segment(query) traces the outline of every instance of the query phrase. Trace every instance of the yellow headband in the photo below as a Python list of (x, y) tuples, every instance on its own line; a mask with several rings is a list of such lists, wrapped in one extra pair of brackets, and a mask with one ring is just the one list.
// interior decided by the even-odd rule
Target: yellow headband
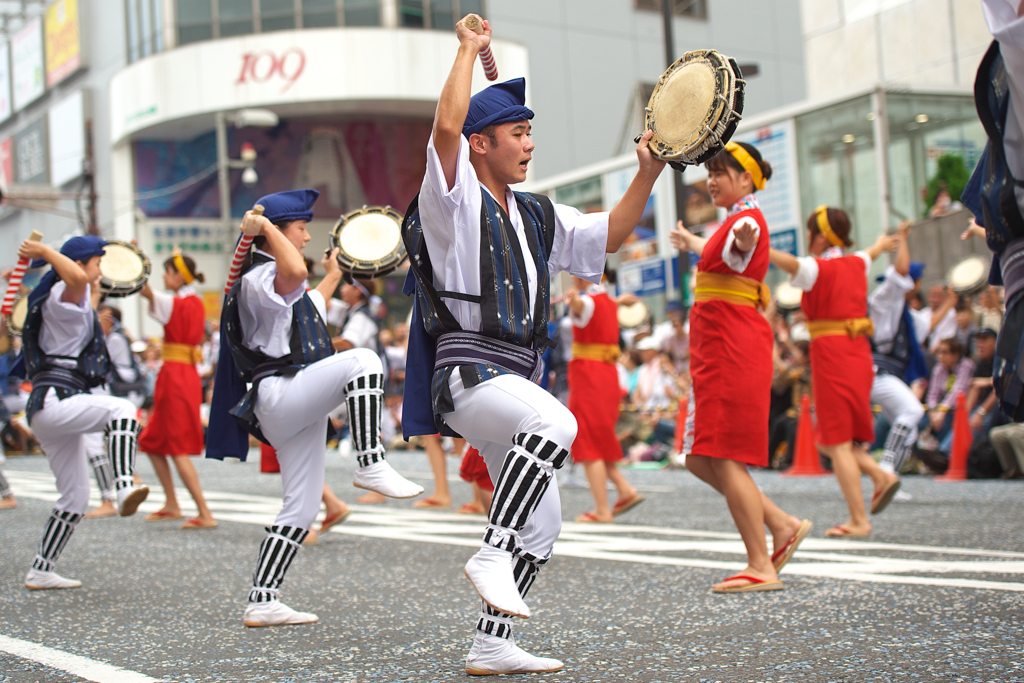
[(189, 270), (180, 252), (173, 254), (173, 259), (176, 270), (181, 274), (186, 284), (191, 284), (195, 279), (193, 274)]
[(766, 182), (761, 170), (760, 166), (746, 150), (740, 145), (734, 142), (730, 142), (726, 144), (725, 148), (740, 164), (746, 170), (751, 173), (754, 186), (757, 190), (763, 190)]
[(829, 243), (836, 247), (844, 247), (845, 243), (836, 234), (833, 230), (828, 220), (827, 213), (827, 206), (821, 205), (815, 209), (816, 219), (819, 230), (826, 238)]

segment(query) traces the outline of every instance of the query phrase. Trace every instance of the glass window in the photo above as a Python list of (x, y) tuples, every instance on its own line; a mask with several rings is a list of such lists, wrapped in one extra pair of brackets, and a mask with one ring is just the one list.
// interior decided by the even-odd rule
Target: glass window
[(151, 38), (153, 34), (152, 11), (152, 7), (149, 0), (141, 0), (140, 5), (141, 43), (141, 53), (142, 57), (146, 57), (152, 54), (152, 47)]
[(344, 0), (344, 20), (346, 26), (381, 26), (380, 7), (380, 0)]
[(302, 0), (303, 28), (332, 27), (337, 25), (337, 10), (335, 0)]
[(153, 52), (156, 53), (162, 52), (164, 48), (163, 39), (163, 32), (164, 28), (163, 19), (163, 5), (162, 0), (152, 0), (153, 4)]
[(262, 32), (295, 29), (295, 5), (294, 0), (260, 0), (260, 27)]
[(219, 37), (224, 37), (254, 33), (253, 5), (252, 0), (219, 0), (218, 4), (219, 14)]
[(425, 28), (425, 9), (423, 0), (398, 0), (399, 26), (413, 28)]
[(431, 28), (439, 30), (454, 30), (455, 23), (459, 19), (454, 17), (454, 0), (430, 0)]
[(213, 38), (212, 5), (212, 0), (177, 0), (177, 14), (178, 44), (182, 45), (203, 40), (207, 40)]
[(138, 11), (137, 0), (127, 0), (126, 5), (127, 28), (129, 63), (137, 61), (140, 57), (139, 33), (138, 20)]

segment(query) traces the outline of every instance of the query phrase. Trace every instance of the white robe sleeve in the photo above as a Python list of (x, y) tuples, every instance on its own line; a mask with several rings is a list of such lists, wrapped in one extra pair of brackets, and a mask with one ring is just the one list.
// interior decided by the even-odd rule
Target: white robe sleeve
[(572, 323), (575, 327), (582, 328), (586, 327), (591, 320), (595, 310), (595, 304), (593, 298), (588, 295), (581, 295), (580, 298), (583, 304), (583, 309), (578, 316), (571, 312), (571, 308), (569, 313)]
[(174, 296), (165, 292), (153, 290), (153, 298), (148, 308), (149, 315), (164, 326), (169, 322), (173, 311)]
[[(738, 273), (742, 273), (748, 267), (760, 236), (760, 227), (754, 219), (748, 216), (739, 220), (730, 228), (724, 244), (721, 256), (724, 263), (731, 269)], [(733, 248), (735, 241), (735, 229), (745, 225), (750, 225), (754, 227), (755, 231), (755, 246), (745, 252), (735, 251)]]
[(581, 214), (577, 209), (566, 205), (554, 204), (556, 223), (551, 253), (548, 262), (549, 273), (553, 275), (564, 271), (598, 285), (603, 275), (607, 250), (609, 212)]
[(820, 270), (816, 257), (797, 257), (798, 265), (798, 271), (790, 278), (790, 284), (804, 292), (811, 290), (816, 283)]

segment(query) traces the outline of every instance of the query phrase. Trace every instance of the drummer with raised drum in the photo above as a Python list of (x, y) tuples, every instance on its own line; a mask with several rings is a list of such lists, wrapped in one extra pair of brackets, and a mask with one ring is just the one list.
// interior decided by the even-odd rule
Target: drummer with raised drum
[(165, 504), (144, 519), (151, 522), (180, 519), (183, 515), (177, 501), (169, 459), (173, 461), (180, 477), (196, 504), (199, 516), (186, 520), (181, 529), (208, 529), (218, 526), (204, 498), (197, 471), (189, 458), (202, 454), (205, 439), (199, 410), (203, 401), (202, 383), (195, 366), (202, 360), (200, 347), (204, 340), (206, 316), (204, 303), (193, 286), (194, 281), (205, 282), (205, 276), (197, 271), (195, 261), (176, 248), (172, 256), (164, 261), (163, 280), (166, 292), (156, 291), (147, 283), (139, 293), (149, 302), (147, 311), (151, 317), (163, 325), (162, 363), (155, 385), (152, 408), (146, 425), (139, 438), (139, 448), (148, 455), (165, 493)]
[[(771, 176), (771, 166), (752, 145), (732, 142), (704, 164), (708, 171), (708, 190), (717, 206), (729, 209), (727, 218), (711, 238), (698, 237), (680, 225), (670, 236), (675, 246), (701, 255), (695, 285), (695, 303), (690, 313), (691, 385), (683, 450), (688, 470), (724, 495), (749, 557), (745, 570), (714, 585), (713, 592), (728, 593), (779, 590), (784, 586), (777, 576), (812, 527), (811, 522), (785, 513), (757, 488), (746, 467), (768, 465), (768, 420), (773, 368), (773, 333), (762, 313), (770, 304), (770, 292), (763, 281), (769, 266), (769, 231), (756, 194)], [(764, 532), (766, 524), (772, 533), (774, 553), (769, 557)]]
[(874, 483), (871, 510), (873, 515), (884, 510), (900, 487), (899, 477), (881, 470), (862, 445), (874, 441), (875, 435), (870, 396), (874, 375), (870, 338), (874, 328), (867, 312), (868, 274), (873, 261), (896, 246), (896, 239), (883, 233), (869, 249), (848, 256), (844, 250), (852, 245), (850, 238), (851, 224), (848, 216), (842, 209), (819, 206), (807, 221), (807, 243), (808, 256), (799, 258), (787, 253), (771, 249), (771, 263), (791, 275), (790, 283), (804, 292), (801, 304), (810, 338), (810, 365), (817, 420), (815, 438), (818, 449), (830, 458), (849, 511), (850, 519), (827, 530), (825, 535), (832, 537), (865, 538), (871, 531), (861, 491), (861, 473), (867, 474)]
[(32, 267), (52, 266), (29, 296), (27, 317), (23, 333), (23, 366), (33, 386), (27, 408), (28, 420), (48, 459), (60, 496), (47, 520), (37, 554), (24, 583), (30, 589), (80, 588), (81, 582), (59, 576), (53, 568), (85, 511), (89, 501), (89, 475), (83, 435), (103, 431), (115, 480), (118, 511), (121, 516), (131, 516), (148, 495), (148, 488), (134, 486), (132, 479), (139, 429), (134, 406), (125, 398), (89, 394), (89, 388), (104, 383), (110, 368), (110, 360), (90, 294), (101, 278), (100, 263), (107, 242), (96, 236), (89, 235), (70, 238), (58, 252), (40, 242), (24, 241), (19, 249), (19, 257), (35, 259)]

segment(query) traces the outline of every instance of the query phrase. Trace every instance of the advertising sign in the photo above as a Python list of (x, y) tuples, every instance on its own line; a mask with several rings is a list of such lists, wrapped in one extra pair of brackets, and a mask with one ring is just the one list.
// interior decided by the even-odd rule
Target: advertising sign
[(0, 123), (10, 117), (12, 113), (11, 94), (11, 80), (10, 61), (9, 44), (5, 41), (0, 43)]
[(28, 23), (14, 35), (11, 41), (11, 55), (13, 78), (13, 107), (15, 111), (21, 110), (42, 95), (45, 91), (43, 38), (41, 20), (37, 18)]
[(44, 21), (46, 80), (47, 87), (52, 87), (72, 74), (82, 66), (80, 31), (78, 16), (78, 0), (58, 0), (46, 10)]
[(41, 119), (15, 135), (14, 140), (15, 164), (15, 177), (18, 184), (46, 184), (48, 180), (48, 160), (46, 130), (46, 119)]
[(79, 90), (50, 108), (48, 112), (49, 126), (49, 144), (50, 178), (52, 186), (58, 187), (81, 175), (86, 151), (84, 105), (83, 91)]
[(4, 185), (11, 185), (14, 181), (13, 141), (12, 137), (7, 137), (0, 141), (0, 174), (2, 174), (0, 181)]
[(638, 296), (646, 296), (666, 291), (668, 285), (665, 259), (658, 257), (642, 261), (637, 261), (622, 264), (618, 270), (618, 290), (622, 293), (632, 293)]

